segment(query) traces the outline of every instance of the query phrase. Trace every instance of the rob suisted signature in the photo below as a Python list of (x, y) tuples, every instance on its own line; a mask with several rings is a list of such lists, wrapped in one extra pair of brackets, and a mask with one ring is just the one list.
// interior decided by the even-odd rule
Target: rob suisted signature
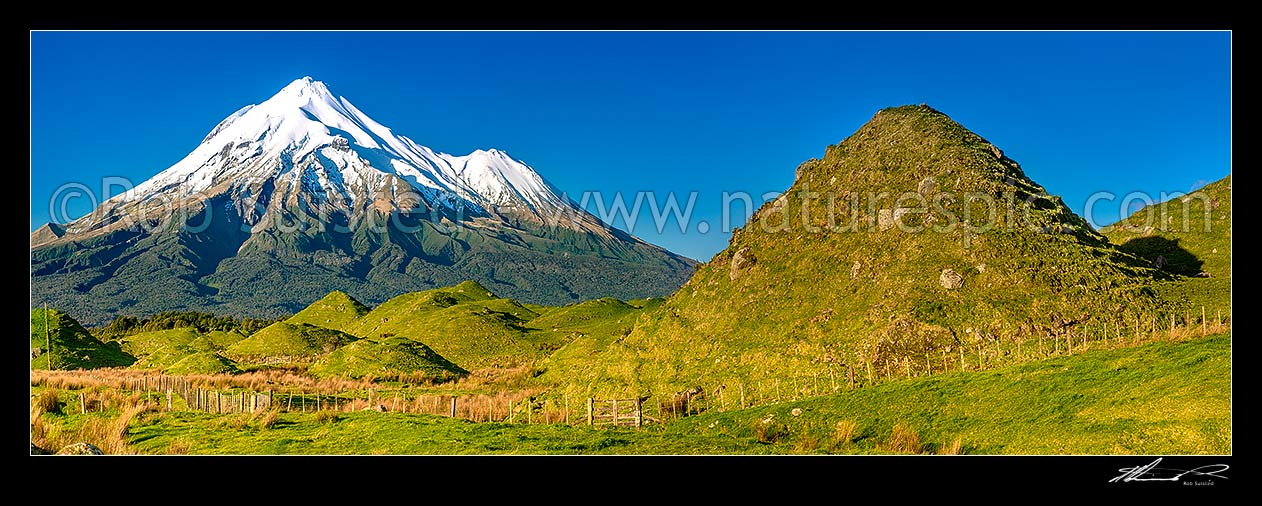
[(1110, 480), (1109, 483), (1122, 482), (1145, 481), (1169, 482), (1180, 481), (1186, 476), (1193, 478), (1198, 477), (1209, 477), (1227, 479), (1227, 477), (1220, 474), (1230, 468), (1225, 464), (1210, 464), (1187, 470), (1157, 467), (1163, 458), (1159, 458), (1144, 466), (1121, 468), (1122, 474)]

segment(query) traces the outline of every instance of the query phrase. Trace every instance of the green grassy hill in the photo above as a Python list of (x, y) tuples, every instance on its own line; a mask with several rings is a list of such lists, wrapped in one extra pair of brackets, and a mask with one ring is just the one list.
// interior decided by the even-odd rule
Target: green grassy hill
[(1211, 315), (1218, 310), (1231, 313), (1231, 221), (1232, 179), (1229, 175), (1187, 195), (1144, 207), (1119, 222), (1103, 228), (1102, 232), (1121, 249), (1154, 263), (1160, 258), (1163, 270), (1179, 275), (1177, 279), (1155, 284), (1154, 288), (1162, 299), (1185, 311), (1198, 311), (1203, 305)]
[(366, 412), (342, 413), (332, 422), (312, 414), (287, 413), (272, 428), (224, 423), (221, 416), (185, 412), (142, 414), (127, 431), (130, 444), (141, 453), (164, 453), (176, 445), (193, 454), (458, 454), (481, 453), (555, 454), (957, 453), (974, 454), (1231, 454), (1231, 338), (1225, 335), (1183, 342), (1155, 342), (1136, 348), (1100, 350), (980, 372), (950, 373), (889, 383), (834, 395), (727, 412), (710, 412), (642, 430), (472, 422), (430, 415)]
[(340, 330), (369, 312), (368, 308), (345, 292), (333, 291), (321, 299), (313, 303), (291, 317), (286, 321), (292, 324), (298, 324), (305, 323), (335, 330)]
[(167, 374), (179, 375), (198, 374), (231, 374), (241, 372), (236, 363), (215, 352), (204, 351), (187, 354), (163, 370)]
[(556, 308), (549, 308), (547, 312), (529, 321), (527, 327), (543, 330), (558, 330), (585, 329), (595, 326), (603, 326), (633, 313), (637, 308), (623, 301), (612, 298), (603, 298)]
[(468, 372), (444, 358), (422, 343), (402, 337), (361, 339), (346, 345), (321, 358), (310, 367), (310, 371), (319, 376), (339, 376), (357, 379), (366, 377), (383, 378), (395, 378), (404, 377), (414, 380), (422, 378), (438, 381), (455, 378)]
[(50, 359), (52, 369), (87, 369), (101, 367), (114, 367), (131, 365), (136, 360), (133, 356), (122, 350), (117, 343), (105, 343), (93, 336), (73, 318), (59, 310), (38, 308), (31, 311), (31, 369), (50, 369)]
[(400, 295), (378, 306), (356, 321), (345, 326), (346, 331), (362, 337), (404, 337), (424, 343), (442, 356), (467, 369), (474, 369), (493, 366), (509, 366), (529, 362), (554, 350), (564, 344), (562, 337), (549, 333), (532, 332), (524, 326), (527, 321), (538, 317), (538, 313), (510, 299), (498, 298), (476, 282), (466, 281), (455, 286)]
[(124, 337), (121, 341), (123, 350), (140, 358), (148, 356), (158, 352), (165, 348), (173, 347), (191, 348), (195, 341), (204, 352), (208, 348), (209, 340), (199, 340), (201, 334), (192, 328), (178, 328), (176, 329), (162, 330), (143, 332)]
[(235, 363), (220, 355), (229, 346), (246, 338), (239, 331), (215, 331), (204, 334), (193, 328), (181, 328), (143, 332), (122, 337), (120, 342), (123, 350), (137, 357), (137, 362), (131, 366), (138, 369), (154, 369), (173, 374), (179, 371), (229, 372), (237, 370)]
[[(746, 226), (734, 232), (729, 247), (698, 268), (694, 276), (659, 308), (641, 315), (630, 334), (574, 361), (555, 361), (549, 368), (560, 378), (585, 378), (596, 383), (568, 385), (575, 393), (623, 394), (677, 391), (700, 382), (771, 379), (802, 371), (823, 371), (846, 364), (872, 363), (877, 369), (909, 360), (923, 364), (963, 346), (1027, 336), (1066, 332), (1080, 326), (1132, 320), (1135, 313), (1151, 314), (1162, 305), (1149, 288), (1154, 280), (1171, 278), (1145, 261), (1119, 250), (1066, 206), (1025, 175), (1018, 164), (993, 145), (936, 110), (922, 105), (883, 109), (854, 134), (798, 168), (796, 180), (783, 197), (762, 206)], [(987, 196), (995, 202), (994, 220), (987, 222)]]
[[(625, 349), (621, 342), (629, 333), (640, 316), (657, 309), (664, 301), (661, 297), (627, 302), (605, 298), (553, 309), (527, 324), (530, 328), (570, 335), (571, 341), (538, 364), (542, 372), (534, 382), (543, 385), (563, 385), (562, 390), (578, 398), (589, 392), (588, 387), (604, 383), (619, 384), (609, 379), (625, 376), (637, 362), (618, 362), (610, 349)], [(600, 357), (594, 362), (592, 357)], [(585, 367), (575, 367), (582, 363)]]
[(293, 324), (286, 322), (277, 322), (226, 348), (226, 355), (240, 363), (262, 363), (307, 362), (332, 351), (359, 338), (337, 330), (327, 329), (308, 324)]

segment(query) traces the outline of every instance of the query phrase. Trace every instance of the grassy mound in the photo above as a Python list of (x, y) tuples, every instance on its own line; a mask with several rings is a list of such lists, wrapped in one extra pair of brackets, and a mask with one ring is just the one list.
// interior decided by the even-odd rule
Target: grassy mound
[(182, 375), (193, 374), (233, 374), (241, 371), (234, 362), (214, 352), (196, 352), (184, 356), (172, 365), (163, 369), (166, 374)]
[(444, 358), (422, 343), (401, 337), (358, 340), (346, 345), (321, 358), (310, 367), (310, 371), (319, 376), (341, 376), (357, 379), (366, 377), (381, 378), (406, 377), (410, 379), (426, 379), (443, 380), (466, 374), (464, 370)]
[(321, 299), (313, 303), (291, 317), (286, 322), (293, 324), (300, 324), (305, 323), (335, 330), (340, 330), (369, 312), (368, 308), (343, 291), (333, 291)]
[(538, 313), (510, 299), (498, 298), (475, 282), (467, 281), (455, 286), (400, 295), (382, 304), (354, 322), (344, 327), (347, 332), (366, 338), (406, 337), (424, 343), (438, 353), (463, 367), (472, 369), (497, 365), (505, 366), (529, 361), (549, 353), (564, 344), (563, 337), (550, 333), (533, 333), (523, 325), (528, 321), (538, 317)]
[[(135, 357), (126, 352), (116, 343), (105, 343), (93, 336), (73, 318), (62, 312), (52, 309), (39, 308), (31, 311), (31, 369), (87, 369), (101, 367), (111, 367), (126, 366), (136, 361)], [(51, 354), (48, 349), (51, 344)]]
[[(237, 370), (235, 364), (220, 355), (230, 346), (246, 337), (237, 331), (213, 331), (205, 335), (193, 328), (171, 329), (143, 332), (123, 337), (121, 341), (123, 350), (132, 354), (139, 359), (131, 367), (138, 369), (155, 369), (174, 374), (178, 370), (199, 370), (229, 372)], [(209, 360), (225, 363), (230, 367), (212, 365)], [(178, 365), (186, 359), (192, 359), (184, 367)]]
[(603, 325), (617, 320), (635, 312), (637, 308), (623, 301), (612, 298), (602, 298), (572, 305), (556, 308), (528, 322), (527, 327), (539, 329), (575, 329)]
[(214, 346), (222, 350), (248, 337), (242, 332), (234, 330), (226, 332), (222, 331), (213, 331), (203, 336), (206, 339)]
[(177, 328), (173, 329), (143, 332), (124, 337), (121, 341), (123, 350), (142, 359), (151, 355), (162, 353), (169, 353), (174, 349), (192, 349), (195, 342), (204, 351), (209, 350), (210, 341), (203, 339), (199, 341), (202, 336), (195, 328)]
[(278, 322), (263, 329), (251, 336), (228, 347), (226, 354), (239, 362), (261, 363), (266, 362), (297, 362), (308, 361), (320, 355), (328, 353), (359, 338), (343, 332), (307, 324), (293, 324), (286, 322)]

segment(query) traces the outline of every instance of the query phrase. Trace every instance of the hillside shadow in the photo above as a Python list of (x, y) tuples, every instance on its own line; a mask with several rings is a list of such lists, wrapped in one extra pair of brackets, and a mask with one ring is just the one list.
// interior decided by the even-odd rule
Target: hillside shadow
[(1149, 261), (1166, 272), (1188, 276), (1194, 276), (1201, 272), (1204, 262), (1196, 256), (1179, 245), (1179, 240), (1156, 236), (1136, 237), (1121, 245), (1118, 249)]

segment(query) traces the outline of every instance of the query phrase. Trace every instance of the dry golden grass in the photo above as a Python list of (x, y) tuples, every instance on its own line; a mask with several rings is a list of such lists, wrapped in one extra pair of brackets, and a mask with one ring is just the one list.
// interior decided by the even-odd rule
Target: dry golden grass
[(960, 438), (955, 438), (950, 445), (945, 445), (939, 448), (937, 453), (940, 455), (959, 455), (962, 451), (962, 442)]
[(269, 409), (256, 413), (255, 416), (256, 419), (255, 424), (262, 429), (270, 429), (275, 425), (279, 417), (279, 410)]
[(41, 412), (50, 413), (61, 413), (63, 403), (59, 400), (60, 391), (56, 389), (46, 389), (39, 394), (36, 400), (36, 405)]
[(245, 388), (255, 391), (267, 391), (284, 387), (322, 393), (332, 393), (350, 390), (365, 390), (374, 387), (369, 380), (351, 380), (339, 378), (329, 378), (317, 379), (292, 369), (271, 369), (234, 374), (196, 375), (171, 376), (158, 374), (152, 371), (136, 370), (121, 368), (103, 368), (101, 369), (61, 371), (35, 370), (30, 371), (31, 385), (67, 389), (79, 389), (101, 387), (134, 390), (142, 390), (147, 379), (152, 389), (159, 377), (178, 378), (192, 387), (211, 389)]
[(837, 448), (845, 447), (851, 444), (856, 433), (857, 429), (857, 425), (854, 421), (848, 420), (839, 420), (835, 425), (832, 434), (832, 444)]
[(803, 433), (797, 437), (794, 443), (794, 453), (813, 453), (821, 447), (822, 439), (817, 435), (813, 433)]
[(914, 431), (911, 427), (905, 424), (900, 423), (895, 425), (888, 439), (882, 444), (878, 445), (878, 449), (894, 453), (917, 454), (923, 452), (923, 446), (919, 434)]
[(102, 416), (88, 416), (75, 426), (51, 423), (45, 417), (52, 416), (33, 409), (31, 425), (31, 440), (35, 445), (52, 452), (74, 443), (85, 442), (95, 445), (106, 454), (130, 454), (135, 453), (126, 445), (127, 428), (133, 418), (141, 413), (156, 409), (154, 405), (146, 403), (138, 403), (133, 405), (124, 406), (116, 417)]
[(340, 418), (336, 412), (327, 410), (316, 412), (316, 421), (322, 423), (336, 423)]

